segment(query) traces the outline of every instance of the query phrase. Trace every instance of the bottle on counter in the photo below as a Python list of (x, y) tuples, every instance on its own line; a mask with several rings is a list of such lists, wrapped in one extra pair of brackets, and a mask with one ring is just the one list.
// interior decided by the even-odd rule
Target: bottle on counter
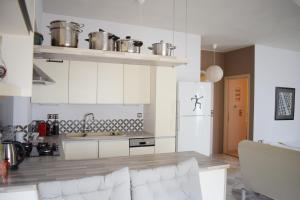
[(51, 136), (52, 134), (52, 121), (48, 118), (46, 125), (46, 134), (47, 136)]
[(46, 135), (46, 122), (45, 121), (41, 121), (41, 123), (40, 121), (38, 127), (39, 137), (45, 137)]
[(52, 128), (52, 135), (59, 135), (59, 125), (58, 116), (56, 115), (55, 114)]

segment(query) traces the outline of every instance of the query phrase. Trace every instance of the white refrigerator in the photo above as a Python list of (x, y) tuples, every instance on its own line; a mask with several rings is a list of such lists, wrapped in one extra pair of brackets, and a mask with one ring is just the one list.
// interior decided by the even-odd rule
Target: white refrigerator
[(212, 153), (212, 84), (207, 82), (179, 82), (177, 89), (177, 139), (176, 143), (178, 152), (185, 151), (195, 151), (210, 157)]

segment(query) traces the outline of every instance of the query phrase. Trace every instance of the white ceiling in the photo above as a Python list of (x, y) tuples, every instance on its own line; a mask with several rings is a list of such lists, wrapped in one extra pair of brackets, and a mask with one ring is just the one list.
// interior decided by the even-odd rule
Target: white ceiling
[[(202, 49), (211, 49), (212, 43), (218, 43), (218, 51), (227, 51), (255, 44), (260, 44), (293, 50), (300, 51), (300, 8), (295, 4), (293, 0), (188, 0), (188, 32), (194, 33), (202, 35)], [(138, 25), (150, 26), (159, 28), (172, 29), (172, 16), (173, 0), (147, 0), (141, 7), (136, 0), (44, 0), (44, 11), (50, 13), (106, 20)], [(185, 31), (185, 0), (175, 0), (175, 30), (180, 31)]]

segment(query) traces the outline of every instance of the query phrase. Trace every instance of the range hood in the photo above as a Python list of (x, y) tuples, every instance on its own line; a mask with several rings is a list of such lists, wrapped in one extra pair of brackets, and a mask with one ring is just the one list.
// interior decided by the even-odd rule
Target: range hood
[(55, 82), (52, 78), (47, 75), (47, 74), (34, 64), (33, 65), (33, 84), (45, 85), (54, 84)]

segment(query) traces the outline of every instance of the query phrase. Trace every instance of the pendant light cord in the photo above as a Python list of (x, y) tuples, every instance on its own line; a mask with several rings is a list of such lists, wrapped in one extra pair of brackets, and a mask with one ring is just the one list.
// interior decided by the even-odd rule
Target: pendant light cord
[(215, 58), (216, 50), (214, 48), (214, 52), (213, 63), (215, 66)]
[(185, 5), (186, 3), (185, 8), (185, 46), (186, 44), (185, 52), (185, 56), (187, 59), (188, 49), (188, 33), (187, 35), (188, 29), (188, 0), (186, 0)]
[(173, 3), (172, 8), (173, 6), (172, 11), (172, 32), (173, 30), (172, 35), (172, 45), (174, 45), (175, 39), (175, 11), (176, 5), (175, 4), (175, 0), (173, 0)]

